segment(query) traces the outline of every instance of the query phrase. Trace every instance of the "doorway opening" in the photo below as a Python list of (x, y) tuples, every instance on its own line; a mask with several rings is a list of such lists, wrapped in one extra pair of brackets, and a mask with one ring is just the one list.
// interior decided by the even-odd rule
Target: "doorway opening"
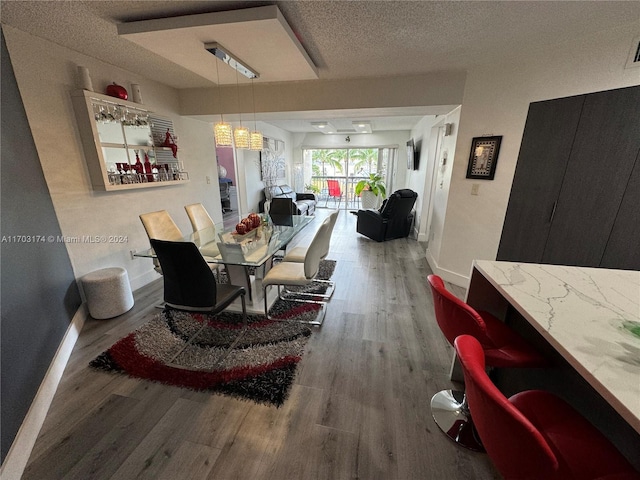
[(319, 199), (318, 207), (327, 207), (354, 210), (361, 208), (360, 197), (355, 194), (355, 187), (360, 180), (367, 179), (370, 174), (377, 174), (382, 177), (388, 192), (393, 191), (393, 175), (397, 154), (397, 147), (383, 147), (379, 148), (345, 148), (335, 149), (307, 148), (303, 149), (303, 173), (305, 190), (314, 192)]
[(225, 229), (235, 226), (238, 220), (238, 211), (237, 180), (233, 148), (216, 148), (216, 155), (218, 167), (218, 181), (220, 190), (221, 208)]

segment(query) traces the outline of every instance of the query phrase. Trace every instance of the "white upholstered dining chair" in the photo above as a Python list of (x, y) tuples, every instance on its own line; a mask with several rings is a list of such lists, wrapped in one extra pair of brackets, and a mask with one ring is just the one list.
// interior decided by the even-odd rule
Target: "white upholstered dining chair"
[[(160, 211), (152, 212), (139, 215), (139, 217), (144, 227), (149, 239), (165, 240), (170, 241), (179, 241), (183, 239), (183, 234), (172, 218), (166, 210), (162, 210)], [(154, 268), (158, 273), (162, 274), (161, 266), (158, 260), (155, 257), (153, 260)]]
[[(324, 239), (330, 226), (330, 222), (324, 221), (321, 225), (307, 249), (305, 255), (304, 262), (289, 262), (283, 261), (270, 269), (262, 280), (265, 311), (265, 315), (269, 318), (268, 301), (267, 291), (270, 286), (275, 285), (278, 290), (278, 298), (282, 300), (309, 303), (323, 304), (323, 307), (316, 320), (310, 323), (317, 325), (321, 325), (324, 317), (326, 300), (308, 300), (288, 297), (284, 297), (281, 292), (281, 286), (305, 286), (310, 284), (314, 281), (319, 269), (320, 262), (325, 248)], [(325, 294), (329, 299), (333, 291), (332, 287)]]
[(214, 227), (214, 223), (212, 219), (205, 208), (201, 203), (194, 203), (196, 204), (191, 204), (184, 207), (191, 223), (194, 232), (208, 228)]
[[(329, 223), (329, 228), (323, 230), (321, 241), (321, 260), (324, 260), (328, 255), (330, 249), (331, 237), (339, 212), (339, 210), (334, 210), (326, 217), (323, 223)], [(304, 263), (309, 246), (296, 246), (286, 253), (283, 259), (286, 262), (291, 262)], [(329, 293), (313, 295), (329, 299), (335, 287), (335, 283), (331, 280), (315, 279), (315, 282), (325, 283), (329, 285)]]

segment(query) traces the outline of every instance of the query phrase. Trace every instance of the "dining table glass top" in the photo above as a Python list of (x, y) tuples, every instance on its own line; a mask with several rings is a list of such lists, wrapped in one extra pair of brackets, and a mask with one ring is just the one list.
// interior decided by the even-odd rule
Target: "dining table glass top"
[[(294, 237), (300, 231), (316, 217), (311, 216), (291, 215), (272, 215), (264, 218), (260, 226), (243, 235), (239, 235), (232, 229), (225, 229), (222, 223), (218, 223), (211, 227), (185, 235), (181, 241), (192, 242), (197, 246), (208, 263), (251, 266), (257, 267), (262, 265), (277, 252), (285, 247)], [(152, 249), (134, 254), (139, 257), (156, 258), (155, 253)]]

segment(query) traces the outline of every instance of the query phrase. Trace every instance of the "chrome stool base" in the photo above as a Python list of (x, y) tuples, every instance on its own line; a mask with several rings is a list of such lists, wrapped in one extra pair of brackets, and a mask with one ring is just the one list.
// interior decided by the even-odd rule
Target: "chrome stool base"
[(464, 392), (449, 390), (444, 390), (435, 394), (431, 400), (431, 410), (434, 420), (438, 426), (448, 437), (459, 445), (473, 451), (480, 452), (486, 452), (474, 426), (472, 420), (467, 404)]

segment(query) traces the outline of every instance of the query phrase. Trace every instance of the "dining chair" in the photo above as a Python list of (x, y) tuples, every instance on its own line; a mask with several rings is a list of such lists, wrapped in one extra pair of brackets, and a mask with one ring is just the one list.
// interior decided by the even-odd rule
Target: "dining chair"
[[(549, 362), (516, 332), (490, 313), (482, 311), (478, 312), (447, 290), (441, 277), (433, 274), (427, 277), (432, 291), (436, 321), (444, 335), (452, 346), (458, 336), (466, 334), (474, 336), (481, 344), (484, 350), (487, 365), (494, 367), (504, 367), (537, 368), (549, 366)], [(464, 392), (444, 389), (433, 396), (431, 402), (431, 413), (439, 428), (450, 438), (463, 447), (477, 451), (483, 451), (483, 447), (474, 434), (473, 423)]]
[(216, 226), (205, 208), (201, 203), (194, 203), (196, 204), (191, 204), (184, 207), (188, 216), (192, 226), (193, 232), (195, 232)]
[(338, 180), (327, 180), (327, 185), (328, 191), (327, 198), (325, 204), (326, 208), (329, 198), (338, 198), (338, 204), (337, 208), (339, 208), (340, 204), (343, 194)]
[(454, 347), (461, 364), (464, 376), (466, 395), (475, 426), (489, 457), (505, 479), (532, 480), (639, 480), (640, 475), (629, 462), (609, 441), (606, 437), (567, 403), (552, 393), (540, 390), (532, 390), (521, 392), (507, 399), (492, 382), (485, 370), (486, 350), (477, 339), (469, 335), (461, 335), (454, 340)]
[[(323, 237), (325, 236), (330, 226), (329, 222), (323, 222), (315, 235), (306, 252), (304, 262), (287, 262), (283, 261), (273, 266), (266, 274), (262, 280), (265, 311), (265, 315), (269, 318), (267, 289), (274, 284), (277, 288), (278, 296), (280, 300), (320, 304), (323, 306), (317, 318), (310, 324), (317, 325), (321, 325), (324, 318), (326, 300), (307, 300), (298, 298), (284, 297), (281, 292), (281, 286), (305, 286), (310, 284), (314, 281), (319, 269), (320, 262), (324, 249)], [(329, 299), (334, 289), (329, 289), (325, 294)]]
[[(340, 210), (334, 210), (327, 216), (323, 222), (329, 224), (329, 228), (323, 230), (321, 257), (323, 261), (328, 255), (330, 248), (332, 233)], [(304, 263), (309, 246), (297, 246), (293, 248), (285, 254), (283, 261), (290, 262)], [(331, 280), (315, 279), (314, 282), (327, 283), (332, 291), (335, 287), (335, 283)], [(320, 297), (327, 298), (326, 294), (321, 294)]]
[(243, 324), (245, 327), (247, 322), (245, 294), (247, 290), (243, 287), (230, 284), (218, 284), (210, 267), (195, 244), (190, 242), (151, 239), (150, 243), (156, 254), (162, 268), (164, 284), (164, 299), (166, 307), (191, 312), (206, 312), (212, 314), (218, 313), (225, 309), (240, 296), (241, 300)]
[[(138, 215), (150, 240), (155, 239), (163, 240), (178, 241), (183, 238), (183, 234), (170, 215), (166, 210), (164, 210), (153, 212)], [(156, 258), (153, 259), (154, 268), (158, 273), (162, 274), (162, 270), (160, 264)]]
[[(323, 222), (329, 223), (329, 227), (325, 232), (325, 238), (323, 238), (323, 249), (321, 259), (325, 259), (329, 252), (331, 236), (340, 210), (334, 210), (327, 216)], [(288, 251), (282, 261), (303, 263), (309, 246), (301, 245), (303, 246), (297, 246)]]

